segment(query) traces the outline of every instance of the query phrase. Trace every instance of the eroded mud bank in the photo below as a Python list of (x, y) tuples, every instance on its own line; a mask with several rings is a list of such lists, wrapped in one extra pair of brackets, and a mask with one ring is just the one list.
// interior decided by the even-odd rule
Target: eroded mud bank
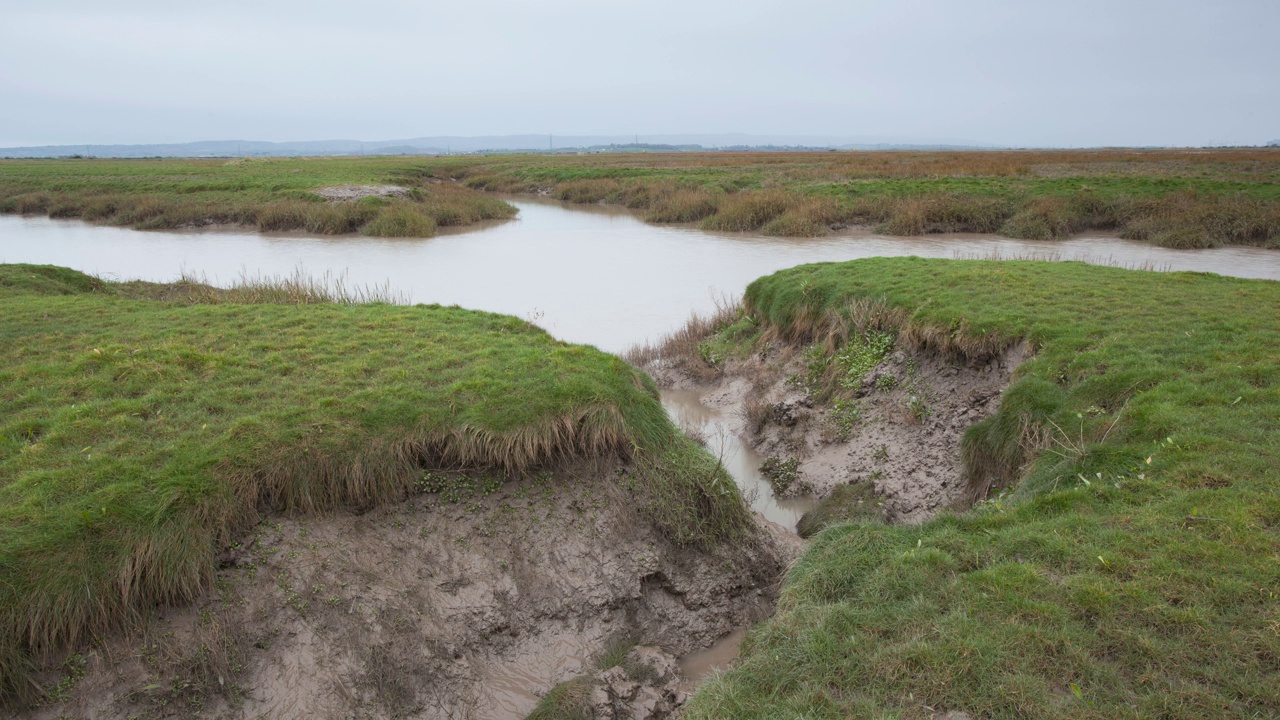
[(197, 606), (158, 612), (142, 632), (86, 650), (58, 702), (30, 713), (33, 718), (189, 718), (317, 717), (523, 718), (556, 683), (599, 672), (599, 654), (622, 641), (641, 645), (645, 661), (659, 667), (644, 685), (612, 676), (616, 697), (597, 698), (597, 714), (633, 706), (657, 716), (678, 704), (682, 678), (673, 661), (771, 613), (778, 582), (796, 547), (762, 522), (745, 542), (704, 550), (674, 546), (633, 510), (620, 486), (625, 469), (489, 484), (487, 492), (426, 494), (364, 514), (266, 521), (225, 555), (211, 594)]
[(964, 498), (967, 480), (961, 456), (961, 440), (966, 428), (997, 410), (1000, 396), (1027, 353), (1022, 344), (986, 361), (959, 361), (927, 353), (898, 349), (890, 353), (839, 400), (818, 401), (805, 386), (806, 361), (802, 348), (773, 345), (746, 358), (726, 360), (715, 378), (696, 377), (680, 369), (683, 364), (656, 358), (644, 367), (662, 387), (700, 393), (700, 401), (728, 419), (731, 429), (769, 463), (776, 493), (783, 498), (810, 495), (825, 499), (845, 485), (863, 488), (876, 513), (889, 522), (919, 523)]

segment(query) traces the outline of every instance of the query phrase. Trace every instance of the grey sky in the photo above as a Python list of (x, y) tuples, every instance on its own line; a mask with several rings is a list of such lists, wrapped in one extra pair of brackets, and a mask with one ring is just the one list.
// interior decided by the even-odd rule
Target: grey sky
[(1204, 2), (859, 1), (542, 0), (291, 2), (233, 0), (211, 3), (0, 0), (0, 145), (174, 142), (204, 139), (300, 140), (553, 132), (563, 134), (759, 133), (874, 137), (897, 141), (960, 141), (1007, 145), (1191, 144), (1260, 143), (1280, 136), (1280, 0)]

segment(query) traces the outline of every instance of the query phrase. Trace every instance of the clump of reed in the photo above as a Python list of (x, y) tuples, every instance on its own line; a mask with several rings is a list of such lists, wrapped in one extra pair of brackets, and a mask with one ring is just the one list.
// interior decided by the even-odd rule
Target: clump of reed
[(593, 178), (589, 179), (572, 180), (559, 184), (554, 191), (554, 196), (558, 199), (568, 202), (583, 204), (590, 204), (618, 198), (623, 186), (620, 181), (610, 178)]
[(661, 223), (688, 223), (700, 221), (714, 214), (717, 210), (721, 196), (704, 189), (692, 187), (676, 187), (654, 197), (648, 206), (645, 218), (648, 222)]
[(719, 376), (722, 369), (708, 362), (703, 352), (703, 344), (706, 339), (732, 324), (742, 316), (741, 305), (732, 299), (725, 298), (717, 301), (715, 311), (708, 316), (693, 314), (687, 323), (671, 333), (656, 340), (632, 347), (624, 354), (624, 358), (633, 365), (641, 367), (657, 362), (667, 363), (682, 372), (699, 379), (709, 379)]
[(785, 213), (795, 205), (797, 198), (794, 193), (780, 189), (746, 190), (724, 196), (717, 208), (716, 213), (703, 220), (700, 227), (708, 230), (738, 232), (759, 230)]
[(796, 198), (790, 206), (780, 215), (762, 226), (761, 230), (765, 235), (789, 237), (816, 237), (826, 234), (832, 227), (844, 224), (849, 216), (848, 212), (840, 207), (832, 198)]
[(379, 237), (429, 237), (436, 232), (437, 224), (435, 219), (419, 208), (409, 204), (402, 203), (384, 209), (371, 221), (363, 226), (360, 231), (364, 235)]
[(421, 190), (420, 210), (432, 218), (438, 226), (464, 226), (484, 221), (509, 219), (517, 213), (514, 207), (498, 198), (488, 196), (454, 183), (435, 183), (427, 186)]

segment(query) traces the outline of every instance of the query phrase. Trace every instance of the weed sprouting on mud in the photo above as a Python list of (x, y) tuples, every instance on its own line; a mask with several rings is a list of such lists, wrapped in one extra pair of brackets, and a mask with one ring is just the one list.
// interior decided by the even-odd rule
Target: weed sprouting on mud
[(759, 469), (762, 475), (769, 480), (776, 493), (783, 494), (795, 483), (799, 476), (799, 460), (793, 457), (789, 458), (784, 458), (777, 456), (770, 456), (763, 461)]

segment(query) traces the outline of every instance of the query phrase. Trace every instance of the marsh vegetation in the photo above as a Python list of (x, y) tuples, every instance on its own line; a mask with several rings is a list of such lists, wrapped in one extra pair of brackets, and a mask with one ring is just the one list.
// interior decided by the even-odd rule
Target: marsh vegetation
[[(173, 228), (218, 223), (329, 234), (361, 232), (383, 236), (430, 236), (435, 228), (512, 217), (513, 207), (475, 190), (546, 194), (573, 203), (614, 203), (640, 211), (649, 222), (694, 223), (713, 231), (750, 231), (779, 236), (821, 236), (836, 228), (858, 225), (897, 235), (956, 232), (996, 233), (1022, 239), (1056, 239), (1091, 230), (1115, 230), (1124, 237), (1176, 248), (1246, 245), (1276, 247), (1280, 240), (1280, 150), (1161, 150), (776, 153), (687, 153), (572, 156), (512, 155), (423, 158), (329, 158), (252, 160), (0, 160), (0, 211), (113, 223), (138, 228)], [(316, 191), (349, 183), (389, 183), (406, 189), (405, 197), (326, 201)]]

